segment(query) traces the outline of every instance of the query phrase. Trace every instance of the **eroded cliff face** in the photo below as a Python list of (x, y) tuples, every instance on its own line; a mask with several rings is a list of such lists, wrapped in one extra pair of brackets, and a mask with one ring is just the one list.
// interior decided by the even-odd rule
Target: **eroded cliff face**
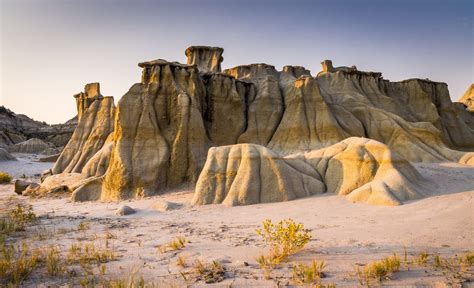
[(470, 85), (470, 86), (466, 91), (464, 95), (457, 101), (461, 103), (462, 103), (469, 112), (474, 112), (474, 83)]
[[(154, 195), (174, 188), (197, 185), (194, 204), (222, 203), (236, 205), (289, 200), (318, 193), (330, 192), (345, 195), (352, 200), (385, 205), (397, 205), (407, 200), (423, 197), (417, 185), (424, 182), (409, 162), (455, 161), (470, 164), (473, 154), (456, 150), (474, 151), (473, 114), (451, 102), (446, 84), (417, 79), (395, 82), (384, 80), (379, 72), (360, 72), (354, 67), (334, 67), (327, 60), (316, 78), (305, 67), (285, 66), (281, 72), (266, 63), (244, 65), (221, 71), (222, 48), (195, 46), (187, 49), (188, 64), (158, 60), (140, 63), (143, 70), (141, 83), (134, 84), (120, 100), (115, 113), (112, 104), (99, 96), (89, 103), (93, 90), (78, 97), (78, 109), (85, 108), (68, 150), (77, 152), (63, 153), (55, 166), (55, 172), (77, 172), (89, 179), (73, 192), (73, 200), (116, 200)], [(100, 112), (109, 116), (85, 121)], [(103, 129), (89, 129), (95, 125)]]
[[(81, 173), (84, 167), (87, 163), (103, 146), (109, 135), (114, 129), (114, 123), (115, 107), (113, 97), (103, 97), (97, 89), (98, 94), (94, 96), (94, 100), (88, 98), (86, 106), (80, 104), (78, 107), (79, 122), (70, 140), (62, 152), (52, 169), (52, 174), (67, 173)], [(86, 84), (85, 91), (88, 91), (89, 85)]]
[(143, 70), (142, 82), (134, 85), (120, 100), (117, 107), (116, 124), (114, 135), (114, 145), (104, 182), (102, 199), (119, 199), (152, 195), (169, 188), (173, 188), (188, 183), (195, 183), (205, 159), (209, 143), (203, 119), (203, 112), (206, 106), (206, 89), (196, 66), (172, 63), (161, 60), (139, 63)]

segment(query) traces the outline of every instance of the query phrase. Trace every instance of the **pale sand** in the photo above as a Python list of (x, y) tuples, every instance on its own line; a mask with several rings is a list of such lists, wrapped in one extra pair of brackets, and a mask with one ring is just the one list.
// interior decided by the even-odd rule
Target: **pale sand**
[[(291, 283), (291, 262), (308, 262), (313, 259), (326, 261), (327, 267), (323, 284), (336, 283), (338, 287), (353, 287), (359, 285), (353, 272), (356, 265), (379, 259), (396, 251), (402, 258), (405, 246), (411, 259), (423, 251), (449, 256), (474, 250), (474, 168), (454, 163), (438, 164), (416, 164), (418, 171), (438, 188), (425, 192), (433, 196), (394, 207), (382, 207), (350, 202), (342, 197), (329, 194), (280, 203), (245, 206), (229, 208), (218, 205), (191, 207), (187, 205), (192, 196), (192, 191), (182, 191), (146, 199), (107, 203), (92, 202), (82, 203), (72, 203), (67, 199), (30, 199), (23, 197), (17, 197), (33, 205), (35, 212), (41, 216), (41, 227), (58, 231), (62, 228), (75, 229), (82, 220), (90, 220), (92, 226), (86, 231), (74, 231), (63, 234), (59, 233), (40, 243), (44, 245), (54, 244), (59, 246), (65, 251), (72, 243), (82, 239), (93, 239), (97, 236), (96, 242), (104, 242), (104, 234), (109, 231), (118, 237), (111, 241), (121, 256), (119, 260), (107, 264), (108, 278), (124, 276), (133, 271), (137, 271), (147, 279), (180, 286), (185, 284), (179, 273), (181, 269), (176, 264), (177, 254), (185, 255), (189, 263), (196, 259), (221, 261), (228, 269), (229, 278), (218, 284), (218, 287), (238, 286), (269, 287)], [(263, 241), (255, 234), (255, 229), (267, 218), (277, 221), (288, 217), (304, 224), (311, 232), (313, 239), (304, 249), (271, 273), (272, 279), (266, 280), (255, 259), (266, 251)], [(393, 279), (382, 283), (397, 286), (410, 285), (449, 286), (449, 280), (439, 271), (426, 267), (410, 268), (410, 272), (402, 266), (402, 271), (393, 275)], [(184, 236), (191, 242), (181, 251), (158, 254), (156, 246), (170, 241), (178, 236)], [(149, 207), (158, 199), (184, 204), (179, 210), (163, 212), (155, 211)], [(68, 283), (67, 278), (55, 282), (34, 274), (25, 285)], [(117, 216), (113, 213), (122, 203), (136, 209), (138, 213), (128, 216)], [(3, 200), (14, 194), (12, 185), (0, 185), (0, 196)], [(191, 286), (205, 286), (204, 282), (196, 282)], [(0, 170), (4, 169), (0, 161)]]

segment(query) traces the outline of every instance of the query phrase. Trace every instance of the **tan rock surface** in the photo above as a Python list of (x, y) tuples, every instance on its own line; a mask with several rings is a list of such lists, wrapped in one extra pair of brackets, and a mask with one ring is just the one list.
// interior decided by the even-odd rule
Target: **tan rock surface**
[(466, 90), (465, 94), (457, 101), (463, 103), (468, 111), (473, 112), (474, 112), (474, 83), (470, 85), (470, 87)]
[(219, 47), (197, 46), (191, 46), (186, 49), (185, 54), (187, 58), (187, 65), (196, 65), (200, 72), (205, 72), (203, 73), (212, 72), (221, 72), (221, 63), (223, 60), (222, 56), (224, 49)]
[(73, 135), (55, 164), (52, 170), (53, 174), (64, 173), (81, 173), (86, 164), (103, 146), (108, 136), (113, 130), (114, 125), (115, 105), (112, 97), (102, 97), (102, 98), (94, 100), (84, 112)]
[(120, 100), (118, 104), (113, 148), (108, 169), (104, 181), (102, 199), (119, 199), (139, 197), (155, 194), (164, 189), (195, 182), (204, 163), (208, 145), (208, 141), (202, 117), (205, 95), (205, 87), (201, 80), (197, 69), (193, 66), (172, 63), (160, 60), (138, 64), (144, 69), (141, 83), (135, 84)]
[(229, 206), (286, 201), (308, 196), (318, 193), (323, 193), (326, 189), (318, 173), (310, 166), (302, 161), (298, 162), (297, 165), (290, 165), (281, 157), (267, 148), (259, 145), (251, 144), (240, 144), (229, 146), (213, 147), (209, 151), (206, 163), (196, 185), (195, 193), (192, 201), (192, 205), (215, 204), (222, 203)]
[(213, 148), (209, 150), (208, 159), (198, 180), (192, 204), (197, 205), (222, 203), (229, 206), (285, 201), (321, 193), (328, 192), (345, 195), (352, 201), (365, 202), (378, 205), (398, 205), (407, 200), (417, 199), (423, 196), (420, 187), (427, 184), (411, 164), (389, 149), (385, 144), (369, 139), (352, 137), (332, 146), (302, 154), (296, 154), (282, 157), (267, 148), (251, 144), (243, 144)]

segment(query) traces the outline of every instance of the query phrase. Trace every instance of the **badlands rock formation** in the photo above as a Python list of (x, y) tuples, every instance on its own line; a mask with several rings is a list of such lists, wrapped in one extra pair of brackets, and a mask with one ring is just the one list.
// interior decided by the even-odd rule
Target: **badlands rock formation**
[(474, 82), (467, 90), (465, 93), (458, 102), (463, 103), (461, 104), (465, 105), (466, 109), (471, 112), (474, 112)]
[(100, 94), (100, 88), (98, 83), (94, 83), (85, 85), (85, 91), (74, 96), (77, 102), (78, 114), (79, 122), (70, 140), (62, 152), (55, 164), (52, 170), (53, 174), (66, 173), (81, 173), (85, 166), (89, 167), (87, 171), (93, 170), (96, 175), (97, 164), (88, 163), (89, 160), (96, 161), (107, 161), (108, 157), (93, 157), (96, 153), (100, 152), (113, 130), (114, 124), (115, 107), (113, 97), (105, 97)]
[(205, 165), (196, 185), (196, 191), (192, 202), (199, 205), (206, 204), (218, 204), (223, 203), (229, 206), (284, 201), (308, 196), (318, 193), (329, 192), (347, 196), (351, 200), (383, 205), (399, 205), (405, 200), (412, 200), (422, 197), (423, 193), (420, 187), (428, 185), (409, 162), (390, 150), (385, 144), (369, 139), (352, 137), (329, 147), (304, 153), (300, 153), (282, 157), (265, 147), (253, 144), (241, 144), (211, 148)]
[(45, 142), (39, 139), (35, 138), (30, 139), (13, 145), (8, 148), (10, 152), (23, 153), (37, 154), (50, 155), (55, 154), (59, 152), (59, 150), (55, 148), (53, 144)]
[(0, 148), (0, 161), (7, 161), (16, 160), (14, 156), (13, 156), (6, 150), (2, 148)]
[(77, 118), (72, 119), (63, 124), (58, 124), (50, 125), (43, 122), (36, 121), (22, 114), (16, 114), (10, 110), (0, 105), (0, 147), (6, 148), (7, 147), (27, 140), (33, 138), (37, 138), (45, 142), (50, 143), (59, 148), (65, 146), (68, 142), (77, 124)]
[(197, 185), (193, 204), (223, 203), (229, 205), (238, 205), (289, 200), (325, 192), (344, 195), (353, 201), (361, 201), (373, 204), (395, 205), (424, 196), (421, 187), (427, 185), (409, 162), (429, 162), (452, 161), (472, 164), (474, 145), (474, 115), (461, 104), (452, 104), (446, 84), (418, 79), (393, 82), (383, 79), (381, 73), (360, 71), (353, 67), (334, 67), (329, 60), (323, 61), (323, 70), (315, 77), (304, 67), (286, 66), (279, 72), (274, 66), (263, 63), (239, 66), (221, 71), (223, 48), (196, 46), (186, 49), (187, 65), (158, 59), (138, 64), (142, 69), (142, 81), (133, 85), (120, 100), (115, 110), (112, 98), (100, 96), (99, 84), (87, 85), (84, 92), (76, 96), (80, 124), (51, 172), (60, 178), (63, 173), (81, 173), (81, 185), (71, 188), (73, 200), (116, 200), (154, 195), (172, 189)]

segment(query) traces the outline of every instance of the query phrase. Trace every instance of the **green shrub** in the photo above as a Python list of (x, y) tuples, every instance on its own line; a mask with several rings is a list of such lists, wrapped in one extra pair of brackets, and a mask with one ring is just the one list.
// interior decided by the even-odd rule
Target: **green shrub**
[(305, 229), (303, 224), (296, 223), (291, 219), (281, 220), (278, 224), (274, 224), (268, 219), (263, 222), (263, 227), (255, 232), (263, 238), (270, 249), (269, 255), (262, 258), (265, 262), (275, 266), (284, 261), (290, 256), (301, 250), (310, 241), (311, 237), (308, 230)]
[(0, 172), (0, 184), (9, 183), (12, 181), (12, 177), (7, 173), (3, 172)]

